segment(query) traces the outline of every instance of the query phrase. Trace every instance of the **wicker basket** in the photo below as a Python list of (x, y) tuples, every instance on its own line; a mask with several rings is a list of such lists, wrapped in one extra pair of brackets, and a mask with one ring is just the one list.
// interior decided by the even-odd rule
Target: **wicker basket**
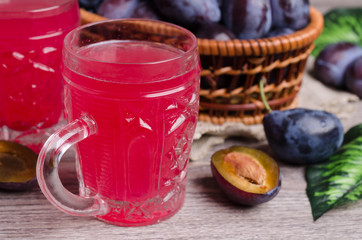
[[(307, 59), (314, 48), (313, 42), (322, 32), (324, 21), (322, 14), (311, 6), (311, 16), (309, 25), (303, 29), (289, 35), (268, 38), (245, 40), (218, 41), (209, 39), (198, 39), (202, 69), (201, 76), (200, 107), (199, 120), (219, 124), (227, 122), (242, 122), (247, 125), (260, 123), (267, 111), (261, 100), (259, 81), (264, 78), (268, 82), (263, 91), (272, 110), (279, 110), (297, 107), (297, 94), (301, 85)], [(104, 20), (105, 18), (81, 9), (82, 24)]]

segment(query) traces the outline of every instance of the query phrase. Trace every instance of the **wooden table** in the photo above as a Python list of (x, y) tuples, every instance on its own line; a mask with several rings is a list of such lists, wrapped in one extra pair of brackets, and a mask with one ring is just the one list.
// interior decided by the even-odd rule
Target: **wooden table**
[[(243, 207), (231, 203), (219, 189), (211, 174), (209, 163), (209, 159), (212, 152), (235, 144), (246, 145), (269, 151), (266, 142), (251, 142), (236, 138), (228, 140), (223, 144), (214, 148), (204, 160), (190, 163), (187, 186), (187, 196), (183, 207), (177, 214), (168, 220), (151, 226), (131, 228), (119, 227), (107, 224), (92, 218), (73, 217), (60, 212), (49, 203), (37, 187), (28, 192), (0, 192), (0, 239), (104, 239), (108, 240), (115, 239), (289, 239), (362, 239), (362, 201), (355, 202), (328, 212), (314, 223), (312, 216), (310, 206), (306, 193), (305, 167), (294, 167), (280, 164), (283, 179), (281, 192), (271, 201), (255, 207)], [(61, 165), (61, 175), (65, 186), (72, 191), (77, 191), (77, 183), (73, 161), (64, 161)], [(349, 0), (312, 0), (311, 3), (323, 12), (335, 6), (362, 6), (360, 0), (353, 1)], [(359, 101), (357, 113), (350, 119), (343, 122), (346, 128), (362, 121), (362, 101)]]

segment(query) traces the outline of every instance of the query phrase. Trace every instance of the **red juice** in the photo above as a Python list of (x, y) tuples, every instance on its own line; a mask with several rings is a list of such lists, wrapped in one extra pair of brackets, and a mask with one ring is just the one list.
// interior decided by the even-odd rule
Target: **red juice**
[(37, 129), (50, 127), (58, 122), (63, 107), (62, 100), (62, 83), (60, 71), (61, 52), (65, 35), (79, 24), (79, 9), (77, 0), (33, 0), (9, 0), (0, 2), (0, 96), (0, 127), (4, 126), (17, 131), (25, 131), (33, 128)]
[(184, 201), (185, 193), (184, 189), (188, 158), (197, 121), (200, 65), (198, 61), (191, 61), (194, 65), (189, 67), (185, 61), (165, 61), (169, 59), (177, 59), (182, 53), (178, 50), (164, 44), (138, 41), (107, 41), (82, 48), (77, 52), (84, 58), (70, 63), (65, 60), (63, 72), (65, 80), (65, 112), (69, 122), (86, 114), (96, 121), (98, 129), (97, 133), (78, 143), (77, 150), (79, 179), (81, 183), (80, 193), (85, 196), (100, 195), (112, 209), (107, 215), (97, 216), (104, 221), (120, 225), (142, 225), (168, 218), (178, 211)]

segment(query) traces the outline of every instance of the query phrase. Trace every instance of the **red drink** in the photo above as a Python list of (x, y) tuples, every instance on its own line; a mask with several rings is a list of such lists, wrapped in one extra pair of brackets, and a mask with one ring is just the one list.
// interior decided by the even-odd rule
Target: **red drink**
[[(69, 123), (51, 136), (45, 144), (40, 153), (37, 165), (37, 175), (40, 188), (52, 204), (67, 213), (84, 216), (92, 215), (106, 222), (123, 226), (135, 226), (152, 224), (170, 217), (180, 209), (184, 201), (188, 159), (198, 115), (200, 66), (196, 37), (183, 28), (163, 22), (137, 19), (123, 19), (106, 21), (80, 27), (68, 34), (65, 39), (62, 71), (65, 82), (65, 113)], [(77, 167), (81, 197), (72, 195), (62, 187), (59, 178), (55, 177), (59, 160), (64, 152), (73, 144), (76, 149)]]
[(0, 2), (0, 30), (1, 34), (0, 43), (0, 128), (4, 125), (13, 130), (24, 131), (31, 129), (47, 128), (57, 123), (62, 111), (62, 84), (60, 72), (61, 52), (64, 37), (68, 32), (79, 24), (79, 8), (76, 0), (39, 0), (35, 1), (29, 0), (9, 0)]
[[(123, 202), (121, 207), (116, 207), (107, 215), (100, 217), (106, 221), (116, 223), (121, 221), (125, 224), (142, 224), (146, 220), (152, 222), (176, 212), (183, 204), (187, 161), (197, 120), (198, 104), (197, 94), (199, 86), (199, 65), (195, 65), (189, 72), (177, 73), (181, 67), (167, 62), (144, 69), (137, 67), (137, 63), (158, 62), (180, 56), (180, 52), (165, 45), (131, 41), (127, 42), (113, 41), (89, 46), (80, 50), (79, 54), (99, 61), (128, 64), (127, 68), (115, 65), (106, 70), (114, 74), (106, 81), (102, 81), (84, 77), (89, 74), (88, 70), (97, 69), (96, 64), (79, 65), (81, 75), (74, 72), (66, 72), (66, 108), (70, 121), (79, 118), (85, 111), (97, 121), (99, 132), (78, 144), (78, 153), (84, 189), (80, 190), (86, 194), (94, 195), (97, 193), (109, 200), (108, 204), (116, 206), (118, 202)], [(174, 77), (163, 79), (155, 79), (149, 78), (166, 69), (168, 75)], [(105, 76), (92, 74), (93, 77), (101, 79)], [(132, 208), (137, 206), (136, 211)]]

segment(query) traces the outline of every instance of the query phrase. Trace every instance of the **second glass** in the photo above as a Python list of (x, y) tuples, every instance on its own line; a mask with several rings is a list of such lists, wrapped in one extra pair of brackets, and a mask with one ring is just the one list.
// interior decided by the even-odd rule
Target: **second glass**
[(57, 124), (61, 116), (63, 107), (62, 100), (62, 82), (60, 68), (62, 47), (65, 35), (80, 24), (78, 0), (39, 0), (35, 1), (23, 0), (0, 1), (0, 122), (0, 140), (16, 141), (28, 146), (38, 153), (42, 144), (42, 139), (35, 138), (44, 138), (45, 130)]

